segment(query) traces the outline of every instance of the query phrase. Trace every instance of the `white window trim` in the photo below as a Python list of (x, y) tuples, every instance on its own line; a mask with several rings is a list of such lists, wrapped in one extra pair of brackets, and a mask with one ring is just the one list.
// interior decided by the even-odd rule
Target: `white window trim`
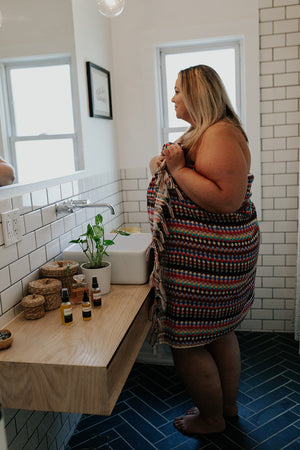
[(166, 55), (178, 53), (184, 53), (215, 49), (235, 48), (236, 67), (236, 98), (237, 112), (243, 124), (245, 117), (245, 109), (243, 100), (243, 91), (242, 82), (243, 78), (242, 73), (242, 52), (243, 40), (241, 36), (233, 36), (209, 40), (190, 42), (186, 44), (182, 43), (178, 43), (175, 45), (158, 46), (156, 53), (157, 63), (157, 75), (159, 90), (159, 109), (160, 123), (159, 127), (160, 131), (160, 146), (161, 146), (168, 141), (168, 136), (170, 132), (184, 132), (187, 128), (187, 126), (177, 127), (168, 127), (168, 113), (166, 77), (166, 72), (165, 59)]
[[(15, 143), (17, 142), (29, 140), (33, 141), (48, 140), (72, 139), (73, 143), (75, 171), (79, 170), (78, 138), (77, 133), (75, 106), (74, 101), (72, 103), (72, 108), (74, 128), (74, 133), (66, 134), (22, 136), (17, 136), (12, 103), (12, 93), (11, 80), (9, 74), (9, 70), (16, 68), (38, 67), (58, 65), (69, 65), (72, 98), (74, 99), (74, 88), (71, 56), (67, 55), (58, 56), (58, 55), (53, 56), (35, 57), (4, 60), (0, 61), (0, 82), (1, 80), (0, 91), (1, 95), (0, 104), (1, 129), (3, 149), (4, 158), (8, 161), (15, 167), (17, 167), (15, 148)], [(18, 182), (18, 175), (16, 172), (16, 182)]]

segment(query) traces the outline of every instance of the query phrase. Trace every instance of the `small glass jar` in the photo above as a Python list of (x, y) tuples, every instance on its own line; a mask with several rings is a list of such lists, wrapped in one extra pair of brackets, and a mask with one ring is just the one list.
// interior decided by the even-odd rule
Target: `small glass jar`
[(86, 290), (88, 296), (89, 294), (88, 284), (85, 280), (85, 276), (82, 274), (78, 274), (73, 276), (74, 281), (72, 285), (71, 292), (70, 300), (72, 304), (80, 304), (82, 303), (82, 299)]

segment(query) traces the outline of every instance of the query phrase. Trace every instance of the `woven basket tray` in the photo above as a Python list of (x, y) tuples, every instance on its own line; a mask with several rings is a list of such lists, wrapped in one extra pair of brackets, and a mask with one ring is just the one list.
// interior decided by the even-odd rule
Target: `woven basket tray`
[(45, 278), (38, 280), (29, 282), (29, 286), (28, 289), (29, 293), (34, 294), (43, 295), (45, 300), (45, 310), (47, 311), (55, 309), (60, 307), (61, 301), (61, 294), (62, 284), (60, 280), (51, 278)]
[(43, 317), (45, 314), (45, 299), (43, 295), (33, 294), (31, 294), (24, 297), (21, 303), (22, 306), (24, 311), (24, 317), (27, 319), (37, 319)]
[(53, 278), (61, 280), (63, 288), (67, 288), (70, 296), (73, 280), (73, 275), (77, 274), (79, 269), (79, 263), (75, 261), (69, 260), (65, 260), (61, 261), (52, 261), (42, 266), (40, 270), (43, 277)]
[(13, 336), (9, 329), (2, 329), (0, 332), (1, 338), (3, 333), (5, 333), (8, 337), (0, 340), (0, 350), (8, 348), (11, 344), (13, 340)]

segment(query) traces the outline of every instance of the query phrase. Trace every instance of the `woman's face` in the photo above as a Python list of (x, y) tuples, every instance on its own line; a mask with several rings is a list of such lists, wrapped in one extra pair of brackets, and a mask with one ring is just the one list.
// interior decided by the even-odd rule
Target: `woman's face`
[(175, 105), (175, 107), (176, 117), (185, 121), (191, 124), (192, 124), (192, 120), (187, 110), (182, 97), (181, 88), (181, 84), (179, 78), (178, 78), (175, 84), (175, 93), (172, 99), (171, 100)]

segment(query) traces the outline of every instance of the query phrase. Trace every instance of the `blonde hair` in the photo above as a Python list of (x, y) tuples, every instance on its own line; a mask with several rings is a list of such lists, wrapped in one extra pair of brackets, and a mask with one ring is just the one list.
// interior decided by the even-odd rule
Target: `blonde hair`
[(179, 139), (184, 149), (188, 151), (194, 147), (198, 142), (201, 136), (208, 127), (221, 120), (225, 120), (231, 123), (240, 129), (247, 141), (247, 135), (243, 129), (240, 121), (231, 104), (222, 81), (216, 71), (210, 67), (205, 65), (197, 65), (180, 71), (178, 77), (181, 87), (182, 98), (187, 110), (195, 125), (190, 127), (188, 131)]

